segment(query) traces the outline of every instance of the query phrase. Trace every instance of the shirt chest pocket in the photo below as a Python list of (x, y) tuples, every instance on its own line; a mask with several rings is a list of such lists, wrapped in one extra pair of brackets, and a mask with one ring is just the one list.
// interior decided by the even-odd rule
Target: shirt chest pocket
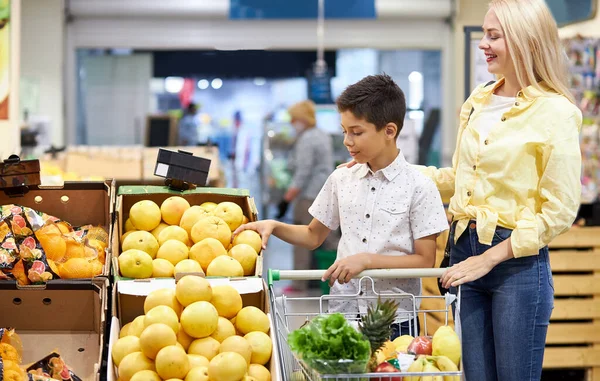
[(391, 234), (397, 234), (406, 230), (409, 226), (409, 206), (398, 202), (387, 202), (380, 205), (378, 211), (380, 223), (383, 224), (382, 228)]

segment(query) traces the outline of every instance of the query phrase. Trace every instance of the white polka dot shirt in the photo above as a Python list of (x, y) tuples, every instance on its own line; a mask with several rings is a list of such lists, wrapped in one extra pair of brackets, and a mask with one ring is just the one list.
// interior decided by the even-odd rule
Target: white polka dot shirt
[[(373, 173), (366, 164), (358, 164), (351, 168), (340, 168), (332, 173), (309, 210), (310, 214), (333, 231), (340, 226), (342, 234), (337, 251), (337, 259), (348, 257), (360, 253), (368, 253), (390, 255), (411, 255), (414, 251), (414, 240), (442, 232), (449, 229), (444, 208), (438, 191), (433, 181), (406, 162), (403, 155), (400, 151), (397, 157), (389, 166)], [(380, 293), (398, 293), (403, 292), (421, 296), (421, 279), (381, 279), (375, 281), (375, 290)], [(349, 314), (366, 312), (366, 302), (348, 299), (329, 302), (329, 311)], [(331, 294), (356, 294), (359, 290), (357, 279), (342, 285), (336, 282), (331, 290)], [(404, 297), (400, 302), (400, 310), (413, 311), (413, 300)], [(372, 294), (370, 281), (362, 290), (367, 295)]]

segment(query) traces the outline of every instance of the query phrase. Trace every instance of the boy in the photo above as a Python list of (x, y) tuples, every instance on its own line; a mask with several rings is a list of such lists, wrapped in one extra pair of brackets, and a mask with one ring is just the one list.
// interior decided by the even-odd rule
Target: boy
[[(242, 225), (234, 234), (247, 229), (255, 230), (261, 234), (264, 248), (271, 233), (290, 244), (315, 249), (323, 242), (331, 230), (341, 227), (342, 235), (338, 248), (337, 260), (325, 273), (323, 281), (329, 280), (332, 295), (359, 293), (358, 279), (351, 279), (365, 269), (414, 268), (434, 267), (437, 235), (448, 228), (445, 212), (437, 189), (432, 181), (408, 164), (396, 146), (396, 139), (402, 128), (406, 110), (404, 93), (387, 74), (366, 77), (343, 92), (336, 102), (340, 113), (345, 145), (357, 166), (339, 168), (332, 173), (308, 211), (314, 217), (309, 225), (291, 225), (269, 220)], [(421, 279), (375, 279), (375, 289), (379, 292), (409, 293), (421, 296)], [(350, 299), (340, 299), (329, 301), (329, 311), (353, 314), (366, 312), (366, 303)], [(413, 311), (412, 299), (401, 298), (399, 311)]]

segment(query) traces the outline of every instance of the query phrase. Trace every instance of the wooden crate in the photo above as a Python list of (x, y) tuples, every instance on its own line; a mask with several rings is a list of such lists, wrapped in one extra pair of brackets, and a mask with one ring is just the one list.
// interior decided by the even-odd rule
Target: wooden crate
[[(554, 281), (555, 295), (555, 305), (549, 326), (543, 368), (548, 369), (573, 368), (586, 368), (588, 374), (587, 381), (600, 381), (600, 228), (594, 227), (574, 228), (554, 240), (550, 246), (550, 258)], [(445, 324), (445, 313), (429, 313), (427, 319), (428, 333), (434, 332), (441, 325)], [(423, 279), (423, 295), (439, 295), (436, 279)], [(446, 233), (438, 238), (436, 267), (441, 262), (447, 237)], [(439, 300), (425, 299), (420, 309), (443, 309), (443, 302)], [(424, 322), (422, 317), (420, 317), (422, 327)], [(449, 325), (453, 324), (450, 317)]]

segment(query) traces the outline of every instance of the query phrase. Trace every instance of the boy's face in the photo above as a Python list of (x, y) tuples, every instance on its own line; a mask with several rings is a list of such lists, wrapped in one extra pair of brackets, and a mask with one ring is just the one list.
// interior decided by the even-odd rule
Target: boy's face
[(348, 150), (354, 161), (361, 164), (369, 162), (378, 157), (387, 145), (391, 143), (395, 144), (395, 136), (397, 128), (392, 122), (378, 132), (375, 125), (357, 117), (350, 111), (345, 111), (341, 113), (341, 124), (344, 134), (344, 144)]

